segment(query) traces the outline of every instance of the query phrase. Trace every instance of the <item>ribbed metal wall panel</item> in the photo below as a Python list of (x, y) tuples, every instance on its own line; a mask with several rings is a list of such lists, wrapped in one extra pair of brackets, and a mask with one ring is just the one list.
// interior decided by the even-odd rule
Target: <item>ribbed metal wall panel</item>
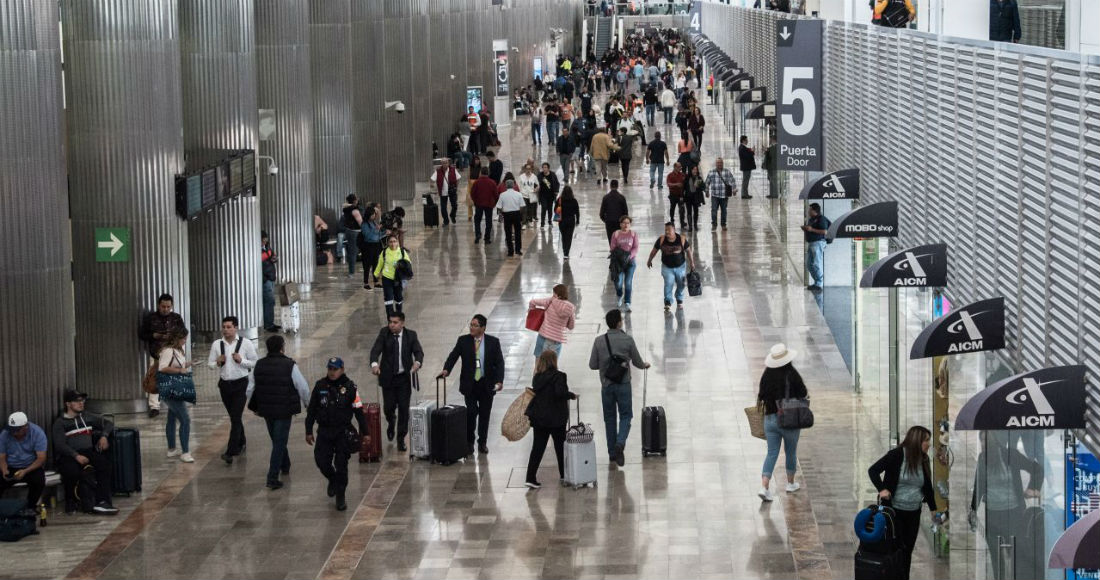
[[(186, 224), (175, 215), (174, 176), (183, 170), (183, 153), (177, 4), (175, 0), (63, 0), (62, 5), (66, 60), (66, 91), (68, 115), (70, 201), (72, 224), (76, 343), (75, 352), (77, 384), (95, 398), (103, 400), (132, 400), (141, 396), (140, 381), (147, 362), (137, 331), (143, 313), (154, 308), (157, 296), (165, 291), (176, 296), (175, 308), (187, 321), (189, 314), (188, 240)], [(128, 227), (131, 231), (132, 261), (125, 263), (95, 263), (94, 232), (95, 227)]]
[(310, 84), (302, 80), (310, 78), (309, 35), (309, 0), (255, 0), (257, 81), (259, 109), (274, 109), (276, 122), (274, 138), (260, 142), (260, 153), (272, 156), (280, 169), (277, 175), (271, 176), (261, 169), (260, 187), (261, 222), (280, 258), (277, 269), (280, 281), (293, 280), (308, 287), (314, 279), (315, 256), (312, 226), (313, 204), (311, 196), (313, 172), (313, 110)]
[[(1100, 261), (1100, 248), (1086, 223), (1100, 211), (1100, 60), (1068, 53), (981, 42), (958, 43), (927, 34), (830, 21), (826, 26), (825, 109), (827, 162), (830, 170), (855, 165), (863, 170), (865, 202), (901, 200), (900, 246), (946, 241), (952, 249), (948, 293), (957, 304), (997, 295), (1006, 296), (1007, 347), (999, 356), (1017, 372), (1051, 365), (1085, 363), (1089, 369), (1088, 427), (1080, 435), (1095, 450), (1100, 451), (1100, 370), (1100, 291), (1091, 272)], [(779, 14), (704, 3), (704, 33), (766, 83), (774, 72), (774, 23)]]
[(351, 34), (350, 0), (309, 0), (310, 16), (310, 80), (313, 104), (313, 188), (312, 192), (314, 212), (333, 224), (336, 219), (347, 195), (355, 191), (355, 166), (352, 147)]
[[(409, 108), (413, 102), (414, 90), (427, 90), (418, 82), (414, 82), (414, 69), (412, 65), (417, 51), (413, 47), (411, 15), (411, 0), (384, 0), (385, 10), (383, 34), (386, 54), (393, 56), (387, 59), (382, 75), (384, 79), (384, 100), (389, 101), (403, 101)], [(413, 118), (426, 112), (422, 110), (398, 114), (389, 111), (383, 117), (384, 136), (381, 154), (385, 156), (386, 189), (384, 198), (387, 204), (402, 200), (412, 199), (415, 179), (415, 152), (417, 144)], [(430, 166), (419, 168), (430, 170)], [(418, 44), (423, 39), (416, 38)]]
[[(399, 51), (393, 55), (388, 55), (385, 49), (384, 32), (386, 25), (384, 4), (379, 0), (353, 0), (351, 7), (351, 40), (350, 47), (352, 107), (356, 191), (363, 200), (385, 204), (389, 187), (388, 183), (386, 150), (388, 145), (383, 119), (388, 115), (397, 115), (392, 110), (388, 111), (384, 109), (387, 96), (384, 70), (404, 52)], [(406, 116), (416, 113), (407, 111)], [(406, 134), (401, 140), (409, 139)]]
[(27, 413), (33, 422), (45, 426), (60, 406), (60, 392), (75, 381), (69, 208), (65, 174), (59, 15), (57, 3), (38, 0), (7, 0), (0, 3), (0, 210), (6, 219), (0, 238), (0, 346), (0, 418), (18, 409)]
[[(179, 0), (182, 77), (184, 142), (186, 154), (191, 157), (213, 149), (256, 149), (258, 118), (253, 0)], [(242, 330), (256, 328), (262, 325), (262, 284), (259, 255), (260, 239), (259, 203), (256, 197), (241, 197), (193, 220), (189, 226), (192, 312), (191, 323), (199, 332), (212, 333), (218, 330), (223, 316), (232, 315), (239, 317)]]

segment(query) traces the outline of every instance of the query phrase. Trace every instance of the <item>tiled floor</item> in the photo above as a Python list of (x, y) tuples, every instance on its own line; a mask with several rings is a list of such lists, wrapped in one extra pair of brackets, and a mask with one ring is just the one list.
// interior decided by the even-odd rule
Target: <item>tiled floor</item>
[[(203, 372), (193, 437), (199, 462), (189, 466), (166, 461), (160, 423), (141, 418), (129, 420), (144, 428), (146, 487), (142, 496), (117, 501), (125, 510), (118, 520), (57, 516), (41, 535), (1, 549), (0, 577), (149, 578), (851, 578), (854, 543), (849, 520), (861, 502), (872, 497), (864, 466), (881, 452), (875, 419), (867, 417), (824, 320), (788, 253), (790, 225), (774, 221), (789, 210), (763, 199), (765, 181), (755, 181), (756, 200), (731, 200), (729, 229), (690, 235), (706, 280), (703, 294), (675, 313), (663, 313), (659, 269), (645, 269), (643, 252), (634, 283), (633, 311), (625, 325), (652, 366), (647, 382), (649, 403), (665, 404), (669, 421), (668, 457), (643, 459), (640, 454), (641, 374), (634, 383), (635, 421), (625, 468), (616, 468), (601, 454), (598, 487), (578, 490), (549, 485), (536, 492), (520, 487), (531, 439), (509, 444), (494, 425), (490, 453), (447, 468), (410, 460), (387, 444), (383, 464), (353, 464), (346, 512), (334, 512), (304, 439), (301, 417), (295, 421), (291, 442), (293, 469), (281, 491), (263, 488), (269, 444), (260, 419), (247, 416), (248, 452), (231, 467), (218, 460), (227, 430), (210, 374)], [(593, 338), (604, 330), (603, 314), (616, 303), (607, 272), (605, 233), (596, 216), (602, 190), (584, 177), (575, 186), (583, 216), (570, 262), (561, 261), (557, 229), (524, 231), (524, 257), (507, 259), (500, 231), (491, 247), (473, 244), (470, 223), (425, 232), (414, 215), (408, 243), (417, 272), (406, 302), (410, 328), (419, 331), (426, 353), (426, 377), (434, 374), (473, 313), (489, 316), (489, 332), (503, 339), (508, 375), (492, 415), (496, 426), (512, 398), (531, 380), (534, 334), (522, 329), (528, 298), (547, 295), (554, 283), (566, 283), (578, 308), (577, 328), (565, 346), (561, 363), (580, 399), (581, 420), (603, 429), (597, 375), (586, 367)], [(766, 446), (750, 436), (742, 409), (752, 403), (766, 349), (780, 340), (801, 352), (796, 364), (809, 378), (818, 424), (803, 436), (800, 451), (804, 490), (763, 505), (755, 494)], [(290, 337), (287, 350), (311, 380), (322, 376), (325, 358), (340, 355), (371, 400), (377, 397), (368, 373), (367, 351), (384, 320), (381, 292), (366, 291), (339, 266), (321, 267), (311, 298), (304, 303), (302, 333)], [(638, 156), (625, 192), (646, 248), (659, 236), (668, 210), (664, 194), (647, 188), (648, 174)], [(533, 151), (523, 121), (508, 129), (502, 154), (509, 171), (526, 157), (556, 157), (547, 145)], [(708, 165), (716, 154), (735, 159), (732, 139), (710, 133), (702, 152)], [(913, 578), (943, 574), (923, 544), (917, 552)], [(555, 481), (553, 454), (543, 464), (543, 482)], [(420, 397), (433, 397), (434, 385), (426, 378)], [(453, 382), (448, 389), (452, 402), (460, 397)]]

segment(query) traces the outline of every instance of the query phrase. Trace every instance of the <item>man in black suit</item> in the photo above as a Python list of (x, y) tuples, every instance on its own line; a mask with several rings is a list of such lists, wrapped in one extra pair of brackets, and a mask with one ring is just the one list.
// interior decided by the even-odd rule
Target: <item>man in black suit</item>
[(496, 393), (501, 390), (504, 377), (504, 359), (498, 338), (485, 334), (487, 321), (486, 317), (477, 313), (469, 323), (470, 333), (459, 337), (445, 364), (440, 376), (445, 377), (449, 375), (457, 360), (461, 357), (462, 367), (460, 378), (460, 393), (464, 395), (467, 411), (467, 437), (469, 453), (473, 454), (475, 437), (475, 421), (477, 425), (477, 434), (479, 442), (478, 450), (482, 454), (488, 454), (487, 442), (489, 423), (493, 399)]
[(387, 436), (390, 441), (394, 441), (395, 431), (394, 418), (395, 410), (398, 418), (396, 428), (398, 439), (398, 450), (403, 452), (407, 450), (405, 439), (408, 432), (412, 377), (422, 366), (424, 354), (416, 332), (405, 328), (405, 315), (401, 312), (393, 312), (388, 317), (388, 326), (381, 330), (370, 352), (372, 373), (378, 377), (383, 394), (383, 409), (387, 424)]

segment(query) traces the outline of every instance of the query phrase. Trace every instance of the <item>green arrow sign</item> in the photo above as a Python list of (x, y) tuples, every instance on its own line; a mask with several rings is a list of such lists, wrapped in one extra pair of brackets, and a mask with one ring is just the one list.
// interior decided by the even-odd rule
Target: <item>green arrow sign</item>
[(131, 258), (131, 237), (129, 228), (95, 228), (96, 262), (129, 262)]

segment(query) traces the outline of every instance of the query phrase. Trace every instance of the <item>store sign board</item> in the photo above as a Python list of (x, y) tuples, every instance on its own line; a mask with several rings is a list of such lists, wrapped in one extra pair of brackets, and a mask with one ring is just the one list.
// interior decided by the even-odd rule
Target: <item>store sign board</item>
[(1005, 345), (1005, 309), (1003, 296), (969, 304), (935, 320), (918, 335), (911, 349), (910, 360), (932, 357), (1002, 349)]
[(896, 237), (898, 233), (898, 201), (888, 201), (870, 204), (856, 208), (833, 221), (826, 235), (826, 240), (831, 241), (837, 238), (863, 238)]
[(945, 287), (947, 283), (947, 244), (933, 244), (909, 248), (895, 253), (874, 263), (863, 273), (859, 286), (863, 288), (928, 287)]
[(1058, 366), (1012, 376), (987, 387), (969, 399), (959, 411), (955, 423), (955, 430), (1077, 429), (1085, 427), (1085, 366)]
[(778, 20), (776, 24), (777, 104), (777, 116), (778, 170), (824, 171), (823, 97), (823, 40), (824, 20)]
[(808, 182), (801, 192), (799, 198), (804, 200), (809, 199), (859, 199), (861, 179), (859, 168), (849, 168), (830, 173)]

